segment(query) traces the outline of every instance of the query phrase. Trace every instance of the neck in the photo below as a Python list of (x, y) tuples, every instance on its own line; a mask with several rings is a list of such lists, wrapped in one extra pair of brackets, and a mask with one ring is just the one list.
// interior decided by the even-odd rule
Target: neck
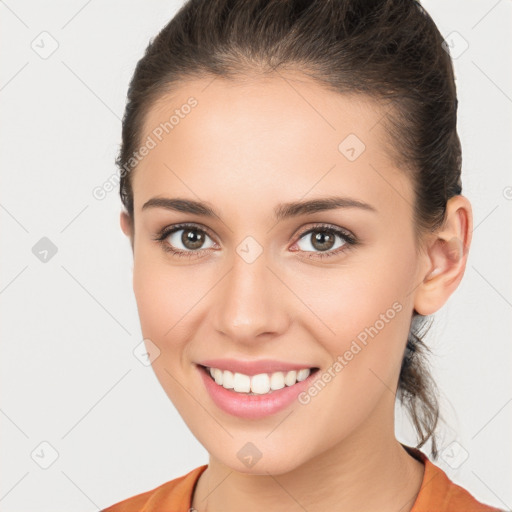
[(265, 510), (266, 512), (281, 511), (285, 505), (287, 511), (294, 512), (329, 510), (341, 510), (348, 512), (367, 510), (378, 510), (382, 512), (410, 512), (423, 481), (424, 465), (411, 456), (394, 437), (394, 429), (380, 429), (376, 435), (370, 435), (362, 429), (350, 439), (345, 439), (337, 445), (311, 459), (291, 471), (276, 475), (256, 475), (236, 472), (211, 456), (209, 465), (198, 481), (191, 505), (198, 512), (227, 512), (243, 510), (249, 512)]

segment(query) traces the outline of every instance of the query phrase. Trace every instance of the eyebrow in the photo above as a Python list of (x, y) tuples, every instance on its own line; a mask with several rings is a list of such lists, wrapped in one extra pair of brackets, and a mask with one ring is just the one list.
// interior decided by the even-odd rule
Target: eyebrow
[[(334, 196), (304, 201), (292, 202), (279, 204), (275, 207), (274, 212), (275, 220), (280, 221), (289, 218), (304, 215), (310, 215), (319, 212), (342, 208), (356, 208), (377, 213), (377, 209), (367, 203), (352, 198), (344, 197)], [(210, 205), (206, 203), (188, 199), (155, 197), (150, 199), (142, 206), (142, 210), (153, 208), (162, 208), (168, 210), (199, 215), (207, 217), (220, 217)]]

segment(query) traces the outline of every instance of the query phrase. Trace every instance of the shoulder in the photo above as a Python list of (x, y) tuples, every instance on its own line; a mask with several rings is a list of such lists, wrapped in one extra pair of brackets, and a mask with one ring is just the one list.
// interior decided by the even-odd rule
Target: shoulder
[(503, 512), (502, 510), (483, 503), (479, 501), (465, 489), (452, 481), (442, 469), (428, 459), (427, 456), (417, 449), (406, 446), (407, 451), (416, 458), (424, 463), (425, 469), (423, 480), (418, 495), (410, 512), (431, 512), (435, 510), (437, 512)]
[(182, 476), (167, 482), (151, 490), (126, 499), (101, 510), (101, 512), (151, 512), (159, 510), (167, 509), (179, 512), (188, 512), (194, 487), (201, 474), (207, 468), (207, 464), (196, 468)]

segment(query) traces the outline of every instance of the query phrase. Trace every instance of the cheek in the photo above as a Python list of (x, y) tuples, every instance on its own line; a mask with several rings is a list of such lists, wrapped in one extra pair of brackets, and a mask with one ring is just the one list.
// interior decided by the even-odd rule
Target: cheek
[[(383, 277), (381, 281), (360, 279), (354, 275), (350, 278), (339, 279), (339, 292), (328, 294), (329, 300), (322, 299), (322, 289), (317, 287), (309, 305), (335, 334), (323, 327), (313, 318), (306, 327), (316, 335), (316, 340), (330, 355), (331, 363), (321, 374), (322, 383), (311, 387), (301, 403), (309, 410), (308, 414), (319, 424), (337, 425), (332, 436), (343, 438), (372, 416), (374, 411), (392, 407), (402, 356), (406, 341), (411, 317), (410, 305), (406, 302), (405, 283)], [(336, 280), (331, 280), (331, 286), (336, 286)], [(318, 441), (320, 447), (327, 439)]]
[(297, 281), (297, 295), (307, 298), (307, 306), (315, 315), (306, 315), (303, 324), (314, 336), (334, 360), (341, 357), (345, 366), (339, 380), (348, 379), (346, 389), (354, 387), (362, 389), (366, 386), (382, 386), (381, 380), (393, 389), (394, 382), (397, 377), (410, 326), (413, 304), (411, 290), (414, 285), (415, 265), (414, 252), (408, 249), (400, 254), (393, 248), (372, 256), (371, 261), (363, 261), (349, 268), (332, 269), (328, 272), (319, 272)]
[(142, 330), (144, 337), (157, 340), (163, 337), (166, 331), (172, 326), (173, 314), (175, 307), (173, 303), (173, 299), (176, 295), (170, 292), (169, 286), (170, 284), (159, 271), (158, 266), (149, 264), (139, 259), (134, 266), (133, 286)]
[(184, 296), (187, 292), (185, 280), (181, 277), (179, 272), (172, 273), (153, 257), (143, 258), (141, 250), (134, 264), (133, 279), (133, 287), (136, 300), (141, 329), (144, 339), (148, 339), (159, 348), (159, 356), (152, 361), (152, 368), (162, 387), (173, 403), (180, 404), (186, 403), (186, 398), (183, 394), (182, 384), (186, 381), (186, 376), (182, 374), (181, 359), (189, 334), (183, 330), (186, 325), (186, 313), (191, 308)]
[(304, 316), (312, 328), (325, 339), (329, 341), (330, 354), (344, 349), (344, 341), (350, 340), (360, 335), (363, 339), (365, 330), (375, 325), (382, 334), (396, 332), (397, 325), (408, 321), (403, 314), (397, 314), (410, 308), (409, 281), (401, 276), (384, 271), (371, 277), (366, 268), (361, 270), (353, 269), (334, 271), (325, 277), (318, 273), (315, 278), (304, 278), (297, 281), (296, 287), (297, 295), (305, 299), (304, 303), (313, 314)]
[(141, 249), (135, 258), (133, 273), (133, 288), (143, 337), (151, 340), (160, 350), (159, 356), (153, 363), (154, 371), (162, 382), (161, 376), (167, 381), (165, 388), (173, 387), (173, 382), (165, 372), (165, 368), (178, 378), (187, 364), (191, 342), (204, 317), (204, 310), (208, 294), (218, 277), (206, 268), (200, 271), (196, 266), (172, 266), (166, 259), (167, 255), (154, 251)]
[(133, 289), (137, 305), (143, 335), (150, 338), (154, 337), (160, 343), (167, 339), (176, 338), (174, 331), (180, 327), (180, 319), (184, 318), (203, 293), (198, 278), (190, 275), (189, 267), (173, 267), (166, 262), (167, 254), (142, 244), (136, 245), (133, 274)]

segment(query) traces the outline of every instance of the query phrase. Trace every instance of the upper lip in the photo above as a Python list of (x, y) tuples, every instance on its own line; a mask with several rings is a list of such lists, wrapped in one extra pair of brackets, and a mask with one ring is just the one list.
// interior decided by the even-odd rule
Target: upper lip
[(317, 368), (307, 363), (293, 363), (269, 359), (252, 361), (231, 359), (211, 359), (198, 362), (199, 365), (212, 368), (217, 368), (221, 370), (228, 370), (234, 373), (241, 373), (250, 376), (266, 373), (272, 373), (280, 371), (286, 372), (294, 370), (298, 370), (308, 368)]

